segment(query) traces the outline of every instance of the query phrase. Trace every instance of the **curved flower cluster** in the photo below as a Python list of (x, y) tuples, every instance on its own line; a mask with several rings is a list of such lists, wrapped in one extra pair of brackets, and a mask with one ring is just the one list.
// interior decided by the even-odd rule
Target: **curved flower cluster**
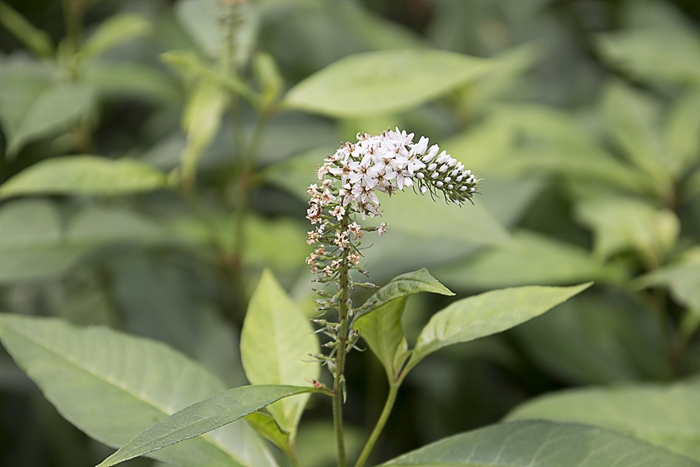
[[(429, 192), (433, 195), (440, 191), (447, 200), (459, 205), (472, 198), (478, 181), (469, 170), (436, 145), (428, 147), (429, 139), (422, 136), (417, 143), (413, 142), (414, 135), (398, 129), (394, 131), (388, 130), (379, 135), (358, 134), (357, 144), (345, 143), (317, 169), (317, 176), (320, 183), (311, 185), (307, 191), (310, 196), (307, 218), (317, 227), (308, 233), (307, 244), (322, 244), (307, 260), (315, 274), (321, 269), (326, 277), (332, 276), (339, 258), (328, 259), (327, 246), (342, 253), (363, 236), (363, 230), (378, 230), (381, 235), (387, 227), (383, 222), (379, 228), (365, 228), (350, 220), (357, 213), (364, 220), (367, 215), (374, 217), (380, 214), (377, 192), (392, 194), (407, 187), (412, 187), (423, 193)], [(347, 258), (357, 267), (361, 255), (355, 248)], [(349, 219), (340, 230), (343, 219)]]
[(309, 186), (307, 192), (310, 196), (307, 218), (316, 227), (307, 233), (307, 243), (316, 247), (306, 261), (314, 274), (319, 274), (318, 282), (335, 282), (337, 289), (334, 294), (321, 290), (317, 291), (322, 298), (316, 301), (318, 312), (322, 314), (338, 309), (339, 322), (335, 323), (320, 319), (314, 321), (322, 327), (318, 329), (331, 339), (325, 346), (331, 349), (328, 356), (313, 355), (334, 371), (337, 353), (343, 354), (353, 348), (358, 337), (357, 332), (346, 324), (361, 309), (353, 309), (348, 290), (355, 286), (376, 287), (369, 283), (354, 283), (349, 273), (351, 268), (367, 274), (360, 264), (361, 254), (359, 247), (365, 232), (376, 230), (380, 236), (386, 231), (386, 224), (382, 223), (377, 227), (363, 227), (356, 222), (356, 214), (363, 219), (380, 215), (380, 202), (376, 192), (391, 194), (409, 187), (423, 194), (430, 192), (432, 196), (441, 192), (445, 199), (459, 205), (472, 198), (479, 180), (460, 163), (436, 145), (428, 147), (428, 138), (421, 137), (417, 144), (413, 142), (414, 134), (388, 130), (379, 135), (358, 134), (356, 143), (345, 143), (316, 170), (319, 182)]

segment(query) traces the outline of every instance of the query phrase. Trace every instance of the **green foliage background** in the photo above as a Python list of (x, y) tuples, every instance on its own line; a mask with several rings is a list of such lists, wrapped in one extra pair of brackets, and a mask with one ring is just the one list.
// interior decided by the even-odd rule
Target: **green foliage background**
[[(425, 267), (460, 298), (497, 288), (524, 285), (569, 285), (594, 280), (595, 286), (552, 311), (510, 331), (443, 350), (410, 372), (373, 459), (377, 464), (441, 438), (502, 420), (530, 417), (599, 424), (672, 449), (700, 461), (700, 419), (698, 408), (700, 355), (700, 93), (700, 6), (697, 1), (507, 0), (250, 0), (229, 38), (216, 0), (17, 0), (0, 6), (0, 312), (57, 317), (79, 325), (103, 325), (163, 342), (203, 364), (232, 388), (247, 383), (238, 347), (245, 310), (267, 266), (307, 317), (313, 317), (310, 275), (305, 264), (305, 190), (322, 158), (358, 131), (376, 133), (394, 125), (427, 136), (484, 179), (476, 204), (459, 209), (406, 193), (383, 204), (390, 231), (365, 252), (371, 282), (383, 285), (397, 274)], [(112, 452), (65, 421), (6, 353), (0, 349), (0, 466), (92, 466)], [(351, 354), (348, 364), (347, 443), (356, 450), (375, 422), (388, 389), (380, 362), (369, 352)], [(297, 437), (303, 466), (323, 467), (334, 463), (329, 404), (312, 398)], [(455, 299), (427, 293), (410, 298), (403, 319), (405, 336), (412, 345), (429, 317)], [(255, 139), (257, 114), (250, 102), (272, 112), (254, 159), (245, 148)], [(240, 79), (222, 78), (221, 67), (236, 70)], [(531, 398), (562, 389), (572, 391), (531, 402)], [(136, 458), (129, 466), (156, 465), (159, 461)], [(651, 406), (657, 410), (638, 418), (631, 415)], [(229, 39), (236, 53), (225, 53)]]

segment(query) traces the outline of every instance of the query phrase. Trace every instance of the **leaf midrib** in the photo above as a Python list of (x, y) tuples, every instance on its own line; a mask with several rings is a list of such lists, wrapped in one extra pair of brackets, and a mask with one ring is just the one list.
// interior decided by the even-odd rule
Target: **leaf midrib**
[[(123, 391), (134, 398), (147, 404), (159, 411), (163, 413), (166, 417), (173, 414), (167, 412), (161, 405), (149, 398), (141, 397), (136, 393), (128, 389), (129, 388), (104, 378), (90, 368), (84, 367), (74, 360), (42, 342), (31, 338), (30, 335), (24, 334), (13, 327), (3, 326), (7, 329), (52, 353), (66, 360), (80, 370), (86, 372), (94, 377)], [(209, 435), (208, 434), (199, 435), (206, 441), (231, 457), (234, 461), (243, 466), (256, 467), (251, 464), (241, 461), (235, 453), (231, 452)]]

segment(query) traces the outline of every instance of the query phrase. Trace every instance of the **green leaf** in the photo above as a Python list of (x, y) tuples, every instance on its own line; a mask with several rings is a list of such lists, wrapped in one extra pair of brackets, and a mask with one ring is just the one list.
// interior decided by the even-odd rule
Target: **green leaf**
[[(320, 365), (308, 355), (320, 353), (318, 340), (309, 321), (302, 313), (294, 301), (289, 297), (269, 271), (265, 270), (255, 291), (251, 298), (241, 334), (241, 356), (246, 375), (252, 384), (275, 384), (302, 385), (319, 378)], [(282, 429), (290, 433), (293, 439), (299, 421), (309, 396), (305, 395), (281, 401), (267, 408)]]
[(307, 387), (263, 385), (233, 388), (187, 407), (158, 422), (142, 432), (101, 463), (96, 467), (107, 467), (146, 454), (153, 452), (185, 440), (191, 439), (233, 422), (255, 411), (283, 398), (303, 393), (314, 392), (313, 388)]
[(0, 2), (0, 23), (10, 32), (30, 49), (40, 56), (47, 57), (53, 55), (53, 47), (50, 35), (30, 23), (21, 15), (4, 2)]
[(105, 21), (87, 38), (80, 51), (86, 57), (93, 57), (99, 55), (113, 47), (121, 43), (142, 35), (146, 34), (151, 30), (151, 25), (149, 21), (140, 15), (129, 13), (124, 13), (111, 16)]
[(281, 449), (291, 457), (292, 451), (290, 440), (290, 434), (282, 430), (275, 420), (271, 416), (258, 412), (253, 412), (245, 417), (245, 418), (254, 430), (260, 435), (270, 441)]
[(140, 161), (129, 159), (112, 160), (102, 157), (87, 155), (80, 155), (48, 159), (33, 165), (16, 175), (0, 186), (0, 199), (25, 195), (51, 194), (76, 195), (94, 195), (113, 196), (153, 190), (167, 187), (167, 179), (165, 174)]
[(488, 69), (486, 60), (446, 51), (417, 49), (413, 50), (393, 50), (358, 54), (344, 58), (306, 79), (291, 89), (283, 103), (292, 108), (337, 117), (350, 117), (373, 113), (388, 113), (412, 108), (455, 89), (483, 76)]
[(576, 208), (576, 217), (584, 224), (593, 229), (595, 236), (594, 252), (601, 258), (605, 259), (616, 253), (630, 249), (638, 251), (649, 265), (659, 265), (669, 250), (674, 246), (680, 231), (680, 222), (674, 213), (667, 209), (659, 209), (639, 199), (616, 196), (590, 198), (580, 202)]
[(619, 433), (597, 427), (541, 421), (521, 421), (494, 425), (441, 440), (382, 464), (387, 467), (409, 466), (416, 467), (447, 465), (458, 467), (520, 467), (524, 466), (543, 467), (600, 467), (604, 466), (627, 467), (695, 467), (700, 464), (692, 460)]
[(565, 391), (540, 397), (519, 407), (509, 415), (507, 419), (542, 419), (593, 424), (617, 430), (700, 461), (700, 382), (697, 379), (668, 385), (643, 385), (607, 388), (591, 388)]
[(402, 326), (402, 317), (408, 297), (400, 297), (378, 307), (371, 313), (354, 322), (353, 326), (360, 334), (385, 368), (389, 381), (394, 385), (399, 379), (399, 374), (406, 360), (410, 354)]
[(54, 76), (57, 70), (54, 64), (31, 60), (25, 57), (15, 57), (3, 61), (0, 71), (0, 118), (6, 139), (12, 139), (20, 126), (28, 110), (37, 98), (54, 80)]
[(83, 84), (74, 83), (52, 85), (39, 94), (28, 109), (14, 134), (9, 138), (6, 152), (8, 156), (13, 156), (28, 142), (60, 131), (64, 131), (91, 110), (95, 102), (95, 93), (91, 86)]
[(677, 169), (675, 175), (679, 176), (700, 157), (700, 114), (697, 110), (700, 106), (700, 92), (693, 92), (682, 96), (675, 103), (670, 112), (665, 129), (665, 137), (670, 157), (674, 160), (674, 165)]
[(589, 287), (591, 283), (568, 287), (553, 287), (533, 286), (496, 290), (457, 301), (434, 315), (420, 333), (413, 353), (407, 365), (406, 372), (427, 356), (442, 348), (459, 343), (466, 342), (506, 330), (540, 315)]
[(679, 303), (690, 309), (696, 310), (700, 310), (700, 250), (694, 249), (689, 252), (682, 258), (678, 261), (655, 270), (636, 279), (635, 284), (639, 289), (654, 286), (665, 286), (669, 288), (674, 299)]
[[(25, 317), (5, 314), (0, 316), (0, 340), (16, 361), (38, 385), (63, 416), (94, 438), (110, 446), (122, 445), (154, 423), (203, 399), (219, 393), (225, 389), (223, 383), (197, 363), (159, 343), (119, 333), (103, 327), (77, 328), (57, 319)], [(157, 452), (151, 457), (182, 467), (210, 466), (231, 467), (276, 467), (275, 462), (256, 433), (242, 421), (218, 431)]]
[(127, 62), (113, 62), (101, 60), (94, 60), (86, 64), (82, 78), (87, 83), (94, 87), (100, 95), (113, 98), (136, 97), (152, 102), (162, 103), (181, 102), (183, 98), (181, 91), (170, 77), (154, 67)]
[(205, 78), (201, 78), (190, 96), (184, 112), (182, 125), (187, 135), (187, 144), (181, 156), (182, 162), (183, 179), (192, 180), (195, 174), (198, 162), (203, 152), (209, 145), (216, 135), (221, 123), (228, 99), (227, 95), (215, 81)]
[(598, 47), (606, 61), (636, 77), (663, 83), (673, 83), (697, 85), (700, 81), (700, 48), (695, 34), (683, 33), (677, 28), (655, 28), (653, 29), (633, 29), (599, 36), (597, 41)]
[(409, 296), (422, 292), (427, 292), (445, 295), (455, 295), (451, 291), (442, 285), (424, 268), (419, 270), (398, 276), (371, 296), (366, 302), (370, 307), (359, 312), (355, 315), (353, 326), (368, 344), (385, 368), (390, 381), (394, 382), (398, 381), (399, 373), (409, 353), (401, 322), (406, 302)]
[(615, 81), (606, 88), (603, 98), (603, 108), (606, 125), (614, 140), (624, 152), (628, 159), (655, 179), (660, 186), (664, 188), (670, 183), (671, 175), (677, 168), (672, 165), (674, 161), (668, 158), (665, 149), (663, 140), (659, 130), (659, 104), (648, 96), (632, 89), (618, 81)]
[(667, 342), (653, 312), (635, 297), (614, 288), (601, 288), (560, 305), (554, 313), (547, 313), (512, 330), (511, 335), (516, 338), (521, 347), (539, 368), (554, 376), (556, 380), (571, 384), (618, 384), (622, 382), (669, 379), (673, 374), (666, 354)]
[(604, 266), (587, 251), (576, 246), (525, 230), (514, 232), (513, 242), (502, 246), (494, 246), (440, 269), (440, 275), (446, 283), (455, 288), (483, 290), (504, 287), (538, 284), (549, 284), (554, 285), (592, 280), (617, 281), (624, 278), (624, 270), (610, 266)]
[(443, 285), (429, 273), (427, 269), (423, 268), (422, 269), (397, 276), (376, 292), (367, 300), (365, 304), (371, 304), (370, 307), (359, 312), (355, 317), (355, 320), (374, 310), (379, 308), (396, 299), (406, 297), (423, 292), (427, 292), (450, 296), (455, 294)]

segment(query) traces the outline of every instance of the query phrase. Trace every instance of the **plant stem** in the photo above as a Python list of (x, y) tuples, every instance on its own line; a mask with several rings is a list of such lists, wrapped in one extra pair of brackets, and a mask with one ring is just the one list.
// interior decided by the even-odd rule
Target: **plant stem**
[(393, 408), (399, 388), (399, 384), (392, 384), (390, 386), (388, 395), (382, 412), (372, 432), (359, 457), (354, 467), (363, 467), (366, 462), (386, 423)]
[[(339, 322), (338, 345), (336, 351), (335, 368), (333, 392), (333, 411), (334, 429), (336, 440), (337, 449), (338, 467), (346, 467), (346, 461), (342, 416), (342, 410), (345, 388), (344, 370), (348, 332), (348, 313), (349, 289), (350, 285), (348, 257), (349, 250), (345, 249), (342, 254), (339, 284), (341, 293), (339, 303)], [(346, 231), (349, 224), (348, 214), (342, 217), (340, 232)]]

